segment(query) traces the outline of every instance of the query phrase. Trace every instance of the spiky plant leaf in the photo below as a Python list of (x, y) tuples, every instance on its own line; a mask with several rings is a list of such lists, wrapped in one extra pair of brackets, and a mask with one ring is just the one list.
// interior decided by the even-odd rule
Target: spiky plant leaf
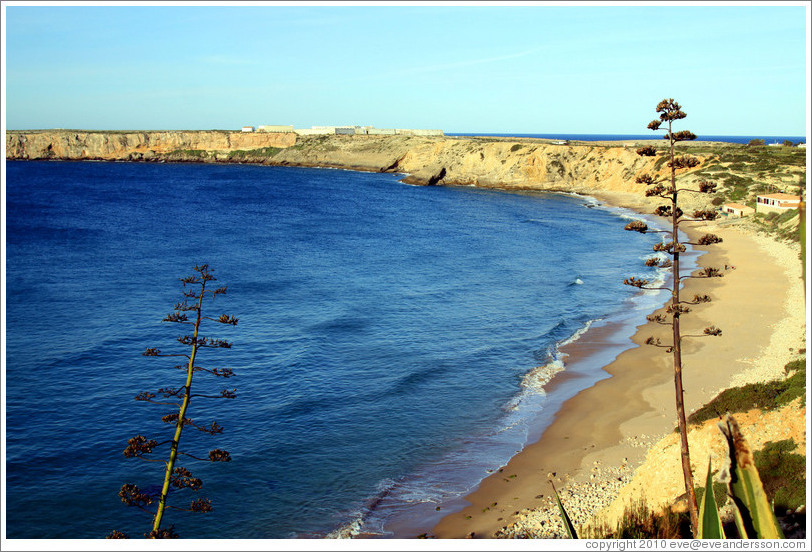
[(700, 506), (699, 515), (699, 538), (706, 539), (726, 539), (713, 491), (713, 485), (710, 458), (706, 478), (705, 489)]
[(566, 532), (569, 539), (579, 539), (577, 532), (566, 511), (551, 480), (550, 483), (559, 509)]
[(776, 539), (783, 539), (784, 536), (765, 492), (755, 465), (752, 451), (741, 432), (734, 418), (728, 414), (720, 427), (727, 441), (729, 450), (730, 472), (729, 490), (739, 514), (736, 521), (743, 538)]

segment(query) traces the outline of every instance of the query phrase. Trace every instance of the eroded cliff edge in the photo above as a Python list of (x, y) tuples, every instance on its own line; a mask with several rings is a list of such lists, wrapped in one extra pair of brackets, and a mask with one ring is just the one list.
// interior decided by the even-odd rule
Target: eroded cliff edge
[(168, 162), (237, 162), (289, 166), (328, 167), (370, 171), (407, 173), (406, 181), (415, 184), (469, 185), (494, 188), (562, 191), (596, 195), (601, 192), (628, 193), (639, 198), (644, 186), (635, 183), (635, 176), (645, 172), (659, 172), (654, 158), (638, 156), (635, 150), (641, 143), (593, 144), (563, 145), (540, 140), (516, 138), (388, 136), (298, 136), (293, 133), (246, 133), (222, 131), (179, 131), (103, 132), (64, 130), (8, 131), (6, 135), (6, 159), (94, 160)]

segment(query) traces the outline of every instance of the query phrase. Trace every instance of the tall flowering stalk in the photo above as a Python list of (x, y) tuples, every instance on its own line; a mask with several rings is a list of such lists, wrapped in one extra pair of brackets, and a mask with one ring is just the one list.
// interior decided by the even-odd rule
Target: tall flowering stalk
[[(125, 504), (139, 508), (153, 515), (152, 529), (146, 536), (150, 538), (178, 538), (172, 525), (167, 528), (162, 525), (166, 509), (206, 513), (213, 509), (210, 500), (201, 498), (194, 500), (185, 508), (169, 505), (166, 501), (171, 489), (188, 489), (196, 493), (204, 484), (183, 466), (176, 466), (179, 454), (195, 460), (213, 462), (228, 462), (232, 459), (227, 451), (219, 449), (210, 450), (207, 458), (199, 458), (179, 450), (180, 439), (184, 428), (188, 426), (211, 435), (222, 433), (223, 428), (213, 421), (210, 425), (202, 425), (186, 417), (192, 397), (230, 399), (236, 398), (236, 389), (224, 389), (216, 395), (191, 394), (194, 375), (198, 372), (205, 372), (219, 378), (229, 378), (235, 375), (230, 368), (203, 368), (196, 365), (197, 356), (201, 349), (231, 349), (232, 343), (224, 340), (204, 337), (199, 334), (203, 320), (235, 326), (239, 320), (227, 314), (212, 318), (203, 315), (203, 301), (226, 293), (226, 286), (209, 290), (209, 285), (216, 280), (208, 266), (204, 264), (193, 268), (195, 274), (180, 280), (183, 286), (183, 300), (174, 306), (174, 311), (166, 316), (162, 321), (192, 326), (191, 335), (187, 334), (176, 338), (180, 344), (190, 348), (188, 353), (165, 354), (156, 348), (148, 348), (142, 355), (152, 357), (184, 357), (188, 362), (174, 367), (185, 371), (185, 381), (183, 386), (175, 388), (161, 388), (154, 392), (141, 392), (134, 399), (155, 404), (177, 406), (177, 411), (162, 416), (162, 422), (175, 425), (172, 439), (160, 442), (137, 435), (130, 439), (123, 453), (125, 457), (154, 462), (162, 461), (152, 457), (153, 449), (169, 444), (168, 458), (165, 462), (164, 478), (159, 496), (147, 493), (134, 484), (128, 483), (122, 486), (119, 496)], [(109, 533), (108, 538), (126, 538), (125, 534), (119, 531)]]
[[(677, 142), (696, 139), (696, 135), (686, 130), (674, 132), (672, 126), (674, 122), (686, 117), (679, 104), (672, 99), (664, 99), (655, 108), (660, 117), (648, 124), (648, 128), (655, 131), (666, 125), (667, 133), (664, 137), (668, 142), (668, 165), (670, 169), (670, 178), (659, 178), (645, 173), (638, 177), (637, 182), (647, 185), (646, 197), (662, 197), (669, 202), (654, 209), (656, 215), (670, 218), (671, 229), (664, 232), (670, 237), (670, 241), (656, 244), (653, 251), (672, 257), (661, 261), (659, 257), (648, 258), (645, 265), (670, 268), (673, 276), (671, 288), (651, 288), (647, 280), (632, 277), (625, 280), (624, 284), (643, 289), (668, 289), (671, 293), (671, 300), (666, 310), (667, 315), (650, 315), (648, 320), (672, 327), (672, 343), (663, 345), (658, 338), (648, 337), (647, 344), (664, 348), (673, 355), (674, 377), (678, 426), (680, 437), (682, 467), (693, 534), (697, 536), (698, 524), (698, 511), (692, 475), (687, 433), (682, 376), (682, 339), (701, 336), (682, 336), (680, 330), (680, 316), (691, 311), (689, 306), (711, 301), (709, 295), (695, 295), (691, 301), (683, 301), (680, 296), (681, 281), (687, 278), (700, 278), (721, 277), (722, 273), (716, 268), (707, 268), (694, 275), (682, 276), (680, 272), (680, 254), (686, 251), (685, 244), (699, 245), (703, 246), (721, 242), (721, 238), (711, 234), (704, 235), (696, 242), (680, 242), (679, 232), (680, 224), (687, 222), (700, 222), (717, 219), (718, 213), (714, 210), (699, 210), (693, 213), (693, 218), (686, 218), (678, 203), (679, 192), (715, 193), (716, 185), (706, 181), (699, 182), (698, 189), (676, 188), (676, 174), (679, 169), (692, 168), (700, 164), (697, 158), (687, 155), (676, 155), (675, 146)], [(635, 221), (628, 224), (624, 229), (643, 233), (652, 232), (643, 221)], [(637, 154), (644, 156), (657, 156), (657, 150), (652, 145), (638, 149)], [(702, 336), (720, 336), (722, 331), (713, 326), (704, 329)]]

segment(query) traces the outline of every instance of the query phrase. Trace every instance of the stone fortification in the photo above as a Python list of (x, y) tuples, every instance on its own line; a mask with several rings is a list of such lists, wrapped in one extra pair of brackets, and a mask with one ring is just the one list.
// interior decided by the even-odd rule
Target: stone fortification
[(331, 135), (335, 134), (348, 135), (402, 135), (425, 136), (444, 136), (444, 132), (440, 129), (411, 129), (389, 128), (379, 129), (372, 126), (351, 126), (314, 126), (308, 129), (295, 129), (296, 134), (304, 136), (315, 135)]

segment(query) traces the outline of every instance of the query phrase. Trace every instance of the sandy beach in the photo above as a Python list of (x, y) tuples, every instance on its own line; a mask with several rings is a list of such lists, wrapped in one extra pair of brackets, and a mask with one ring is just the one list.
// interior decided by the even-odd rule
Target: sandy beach
[[(551, 480), (568, 503), (576, 523), (582, 523), (607, 506), (630, 481), (651, 447), (674, 432), (676, 421), (672, 358), (664, 349), (643, 344), (649, 336), (661, 337), (664, 344), (670, 342), (670, 327), (650, 322), (638, 327), (633, 339), (636, 346), (622, 353), (604, 369), (611, 375), (567, 401), (538, 441), (524, 448), (506, 466), (483, 481), (466, 499), (471, 505), (442, 519), (429, 534), (439, 538), (548, 537), (559, 536), (557, 515), (550, 511)], [(722, 269), (724, 278), (692, 278), (685, 280), (682, 297), (688, 300), (696, 294), (709, 294), (713, 302), (692, 307), (692, 312), (682, 316), (682, 336), (699, 335), (711, 324), (724, 330), (722, 336), (683, 339), (683, 375), (687, 413), (694, 411), (729, 386), (781, 377), (785, 363), (798, 357), (798, 350), (805, 347), (805, 305), (798, 246), (779, 242), (725, 222), (713, 222), (700, 226), (683, 225), (692, 239), (709, 231), (724, 239), (722, 244), (695, 248), (702, 253), (698, 265)], [(565, 367), (605, 345), (606, 333), (596, 329), (562, 350), (566, 354)], [(608, 203), (630, 207), (629, 197), (600, 197)], [(707, 465), (707, 457), (691, 457), (694, 468)], [(663, 489), (663, 493), (673, 492), (680, 493), (679, 485), (674, 489)], [(678, 458), (675, 454), (673, 470), (678, 470)]]

